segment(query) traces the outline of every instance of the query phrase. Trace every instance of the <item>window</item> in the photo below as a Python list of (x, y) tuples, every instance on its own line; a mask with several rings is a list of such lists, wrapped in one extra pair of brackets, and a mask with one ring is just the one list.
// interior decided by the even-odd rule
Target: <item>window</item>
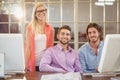
[[(95, 2), (97, 2), (97, 0), (1, 0), (0, 3), (1, 10), (0, 19), (0, 33), (23, 33), (24, 35), (26, 26), (31, 20), (32, 18), (32, 13), (33, 7), (35, 2), (37, 2), (41, 1), (45, 3), (48, 8), (48, 14), (47, 21), (53, 26), (55, 30), (55, 34), (57, 32), (58, 28), (65, 24), (69, 25), (72, 29), (72, 39), (70, 43), (75, 50), (78, 50), (79, 47), (87, 41), (86, 35), (85, 32), (87, 26), (90, 22), (94, 22), (100, 24), (102, 27), (103, 25), (104, 32), (104, 36), (107, 34), (112, 34), (110, 33), (117, 34), (115, 33), (119, 34), (120, 32), (120, 0), (115, 0), (115, 1), (112, 6), (104, 5), (106, 6), (99, 6), (95, 5)], [(56, 35), (54, 43), (56, 44), (57, 42)], [(19, 17), (18, 15), (19, 13)]]

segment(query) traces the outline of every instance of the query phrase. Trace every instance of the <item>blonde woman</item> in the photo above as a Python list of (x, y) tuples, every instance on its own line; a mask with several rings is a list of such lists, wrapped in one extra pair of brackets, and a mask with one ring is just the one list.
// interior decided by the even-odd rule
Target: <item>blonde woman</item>
[(26, 65), (26, 69), (31, 72), (38, 71), (39, 71), (39, 65), (41, 57), (42, 52), (43, 54), (44, 49), (45, 49), (53, 45), (53, 29), (46, 21), (47, 11), (47, 7), (43, 4), (45, 3), (39, 2), (34, 6), (33, 15), (33, 21), (32, 19), (31, 23), (29, 23), (26, 29), (26, 33), (25, 46), (25, 51)]

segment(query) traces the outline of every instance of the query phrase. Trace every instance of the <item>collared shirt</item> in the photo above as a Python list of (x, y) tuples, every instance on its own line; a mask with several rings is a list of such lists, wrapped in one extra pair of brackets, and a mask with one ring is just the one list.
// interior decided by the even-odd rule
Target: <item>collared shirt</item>
[(78, 54), (69, 46), (69, 50), (65, 51), (64, 50), (58, 43), (56, 46), (51, 47), (47, 49), (43, 55), (42, 59), (41, 59), (39, 68), (41, 72), (42, 71), (55, 72), (62, 72), (63, 70), (67, 72), (82, 72), (79, 60)]
[(89, 42), (85, 43), (84, 45), (79, 48), (78, 53), (82, 68), (83, 72), (96, 72), (96, 68), (98, 67), (100, 60), (103, 47), (104, 44), (103, 41), (101, 41), (99, 46), (98, 49), (98, 53), (97, 57), (90, 45)]

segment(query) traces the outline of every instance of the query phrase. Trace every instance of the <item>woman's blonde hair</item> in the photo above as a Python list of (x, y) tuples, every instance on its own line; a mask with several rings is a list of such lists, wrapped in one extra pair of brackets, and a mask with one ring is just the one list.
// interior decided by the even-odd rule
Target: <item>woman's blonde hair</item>
[(44, 9), (47, 9), (46, 5), (42, 2), (37, 2), (34, 7), (33, 9), (32, 22), (32, 28), (35, 33), (38, 33), (37, 29), (38, 30), (39, 30), (38, 27), (39, 26), (37, 21), (36, 14), (36, 10), (37, 8), (42, 6), (46, 8)]

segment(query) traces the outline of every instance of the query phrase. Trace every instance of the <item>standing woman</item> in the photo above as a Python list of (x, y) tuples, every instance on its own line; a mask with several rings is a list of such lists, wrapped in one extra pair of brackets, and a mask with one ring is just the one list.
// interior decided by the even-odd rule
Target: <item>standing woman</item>
[[(54, 31), (52, 27), (46, 22), (47, 11), (47, 7), (43, 4), (45, 3), (39, 2), (34, 6), (33, 14), (33, 18), (31, 22), (32, 23), (29, 23), (26, 29), (26, 33), (25, 46), (25, 51), (26, 65), (26, 69), (31, 72), (38, 71), (39, 71), (39, 65), (41, 57), (42, 52), (43, 54), (44, 49), (45, 49), (53, 45), (53, 31)], [(45, 41), (45, 44), (43, 42), (41, 41)], [(45, 47), (43, 46), (45, 45)]]

